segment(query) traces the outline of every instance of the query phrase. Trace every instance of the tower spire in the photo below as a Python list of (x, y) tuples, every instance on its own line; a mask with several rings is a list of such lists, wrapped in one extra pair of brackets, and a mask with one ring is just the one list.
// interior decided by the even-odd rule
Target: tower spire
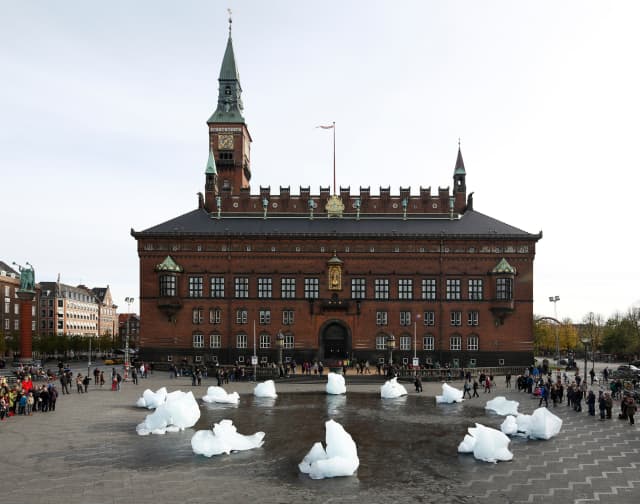
[(466, 172), (461, 152), (461, 142), (459, 137), (458, 142), (458, 150), (453, 179), (454, 179), (454, 194), (459, 193), (466, 193), (466, 185), (465, 181), (466, 177)]
[(231, 10), (228, 9), (229, 17), (228, 21), (229, 25), (229, 32), (227, 44), (222, 63), (218, 80), (219, 82), (219, 90), (218, 101), (216, 110), (207, 122), (210, 123), (245, 123), (242, 113), (243, 107), (241, 96), (242, 91), (239, 74), (236, 63), (232, 40), (232, 23)]

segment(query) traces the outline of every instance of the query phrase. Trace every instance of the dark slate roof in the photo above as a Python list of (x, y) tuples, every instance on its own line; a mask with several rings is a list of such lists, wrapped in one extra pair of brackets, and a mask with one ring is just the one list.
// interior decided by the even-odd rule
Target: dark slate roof
[(340, 236), (411, 236), (436, 237), (443, 236), (541, 239), (542, 233), (534, 235), (473, 210), (468, 211), (459, 218), (451, 219), (446, 215), (408, 215), (405, 221), (402, 216), (380, 215), (361, 215), (358, 221), (353, 213), (341, 218), (330, 218), (318, 214), (311, 220), (309, 216), (280, 214), (268, 215), (265, 220), (261, 214), (223, 214), (219, 220), (215, 214), (209, 214), (203, 209), (197, 209), (160, 224), (139, 232), (131, 230), (131, 235), (137, 238), (155, 236), (188, 235), (209, 236), (222, 235), (263, 236), (267, 235)]
[(10, 266), (4, 262), (2, 261), (0, 261), (0, 270), (2, 270), (8, 273), (13, 273), (19, 277), (21, 275), (16, 271)]

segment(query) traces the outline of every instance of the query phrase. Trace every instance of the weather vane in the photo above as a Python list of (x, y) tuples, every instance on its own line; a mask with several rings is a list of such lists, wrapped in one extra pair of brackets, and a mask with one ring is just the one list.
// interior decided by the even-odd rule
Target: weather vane
[(232, 22), (232, 11), (229, 7), (227, 10), (227, 11), (229, 15), (229, 20), (228, 18), (229, 26), (229, 33), (231, 36)]

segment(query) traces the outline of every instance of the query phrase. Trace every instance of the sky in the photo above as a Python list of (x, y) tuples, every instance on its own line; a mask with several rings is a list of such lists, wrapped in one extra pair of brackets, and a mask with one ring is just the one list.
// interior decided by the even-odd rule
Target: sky
[(252, 194), (269, 185), (274, 193), (283, 185), (298, 195), (300, 186), (310, 186), (314, 194), (332, 182), (332, 133), (314, 126), (336, 122), (337, 183), (355, 193), (367, 185), (375, 195), (382, 185), (398, 195), (401, 185), (417, 195), (420, 187), (451, 187), (459, 138), (467, 172), (467, 192), (474, 192), (474, 209), (531, 233), (543, 232), (535, 257), (534, 312), (541, 316), (555, 316), (549, 296), (558, 296), (557, 318), (580, 321), (589, 311), (607, 317), (640, 305), (636, 195), (640, 174), (636, 148), (640, 131), (639, 2), (468, 0), (341, 1), (249, 0), (212, 1), (116, 0), (105, 2), (31, 0), (23, 2), (0, 1), (0, 197), (3, 219), (0, 260), (34, 265), (37, 281), (61, 281), (69, 285), (109, 286), (120, 311), (126, 311), (125, 296), (136, 299), (130, 310), (138, 310), (139, 276), (136, 242), (130, 235), (197, 208), (197, 192), (203, 191), (208, 148), (207, 121), (217, 104), (217, 80), (228, 35), (228, 7), (232, 10), (233, 42), (243, 90), (244, 115), (252, 137)]

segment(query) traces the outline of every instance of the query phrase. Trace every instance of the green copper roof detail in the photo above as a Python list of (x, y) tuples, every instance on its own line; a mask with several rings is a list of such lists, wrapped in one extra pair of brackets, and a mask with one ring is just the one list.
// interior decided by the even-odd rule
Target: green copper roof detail
[(507, 274), (516, 275), (516, 269), (509, 264), (505, 258), (502, 258), (496, 267), (492, 271), (492, 273), (497, 274)]
[(461, 152), (460, 148), (459, 146), (456, 163), (454, 171), (454, 175), (466, 175), (466, 172)]
[(240, 79), (235, 60), (235, 58), (231, 36), (229, 36), (221, 67), (219, 76), (219, 80), (234, 80), (239, 81)]
[(228, 40), (219, 75), (219, 90), (218, 101), (216, 110), (209, 119), (207, 123), (244, 123), (245, 121), (242, 114), (243, 108), (241, 97), (242, 90), (234, 53), (231, 35), (230, 33)]
[(163, 262), (155, 266), (155, 271), (162, 272), (168, 272), (179, 273), (183, 272), (183, 268), (174, 261), (170, 255), (168, 255)]
[(213, 150), (211, 148), (209, 155), (206, 168), (205, 174), (217, 174), (216, 166), (214, 158)]

